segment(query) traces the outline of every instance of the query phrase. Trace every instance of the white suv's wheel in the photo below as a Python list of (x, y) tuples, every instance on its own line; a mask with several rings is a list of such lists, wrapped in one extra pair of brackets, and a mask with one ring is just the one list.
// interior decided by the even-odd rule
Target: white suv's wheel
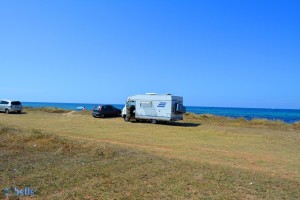
[(5, 113), (8, 114), (9, 114), (9, 110), (7, 109), (5, 109)]

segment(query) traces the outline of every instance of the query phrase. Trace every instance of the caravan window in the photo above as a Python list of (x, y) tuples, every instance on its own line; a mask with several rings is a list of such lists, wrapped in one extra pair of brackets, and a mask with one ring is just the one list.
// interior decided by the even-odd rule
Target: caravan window
[(142, 101), (144, 102), (140, 102), (140, 107), (145, 108), (153, 107), (152, 106), (152, 102), (150, 101)]
[(177, 114), (186, 113), (186, 110), (185, 106), (182, 105), (182, 103), (175, 103), (175, 113)]

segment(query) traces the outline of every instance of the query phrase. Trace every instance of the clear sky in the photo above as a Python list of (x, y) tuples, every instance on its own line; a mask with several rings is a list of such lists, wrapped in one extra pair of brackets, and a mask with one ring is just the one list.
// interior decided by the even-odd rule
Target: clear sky
[(235, 107), (292, 108), (300, 109), (300, 1), (252, 0), (141, 0), (80, 0), (34, 0), (19, 1), (0, 0), (0, 98), (39, 102), (70, 102), (123, 104), (128, 96), (147, 92), (170, 93), (184, 97), (184, 104), (191, 106)]

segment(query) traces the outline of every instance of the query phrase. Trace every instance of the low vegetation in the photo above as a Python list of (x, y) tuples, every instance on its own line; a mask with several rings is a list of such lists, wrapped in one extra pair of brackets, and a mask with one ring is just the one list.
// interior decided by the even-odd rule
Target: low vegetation
[(263, 127), (275, 129), (281, 128), (282, 129), (288, 129), (292, 128), (300, 130), (300, 125), (299, 127), (300, 122), (289, 124), (279, 120), (272, 120), (255, 118), (251, 120), (248, 120), (244, 118), (232, 118), (228, 117), (218, 116), (207, 114), (198, 114), (188, 113), (186, 114), (185, 115), (186, 119), (204, 122), (205, 123), (209, 123), (217, 125), (243, 126), (243, 127), (247, 126), (248, 127)]
[[(16, 187), (20, 188), (29, 187), (35, 190), (35, 196), (30, 199), (299, 199), (300, 193), (300, 149), (299, 145), (300, 139), (299, 122), (291, 125), (261, 120), (247, 121), (243, 119), (231, 119), (207, 115), (185, 115), (185, 121), (171, 125), (140, 123), (126, 123), (120, 118), (93, 118), (88, 111), (82, 112), (50, 112), (42, 110), (26, 109), (24, 115), (12, 114), (8, 115), (0, 114), (0, 190), (5, 188)], [(10, 194), (9, 199), (19, 198)], [(4, 197), (3, 192), (0, 197)]]
[(34, 111), (38, 112), (37, 111), (49, 113), (68, 113), (72, 111), (70, 110), (62, 109), (54, 107), (44, 107), (38, 108), (28, 107), (24, 107), (25, 111)]

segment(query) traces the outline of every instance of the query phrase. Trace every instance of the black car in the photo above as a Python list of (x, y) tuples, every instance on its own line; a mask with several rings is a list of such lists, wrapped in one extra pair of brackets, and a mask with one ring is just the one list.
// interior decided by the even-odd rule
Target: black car
[(95, 106), (92, 113), (93, 117), (100, 117), (102, 118), (108, 116), (121, 116), (121, 110), (114, 107), (115, 106), (109, 105), (101, 105), (103, 106), (98, 105), (100, 106)]

